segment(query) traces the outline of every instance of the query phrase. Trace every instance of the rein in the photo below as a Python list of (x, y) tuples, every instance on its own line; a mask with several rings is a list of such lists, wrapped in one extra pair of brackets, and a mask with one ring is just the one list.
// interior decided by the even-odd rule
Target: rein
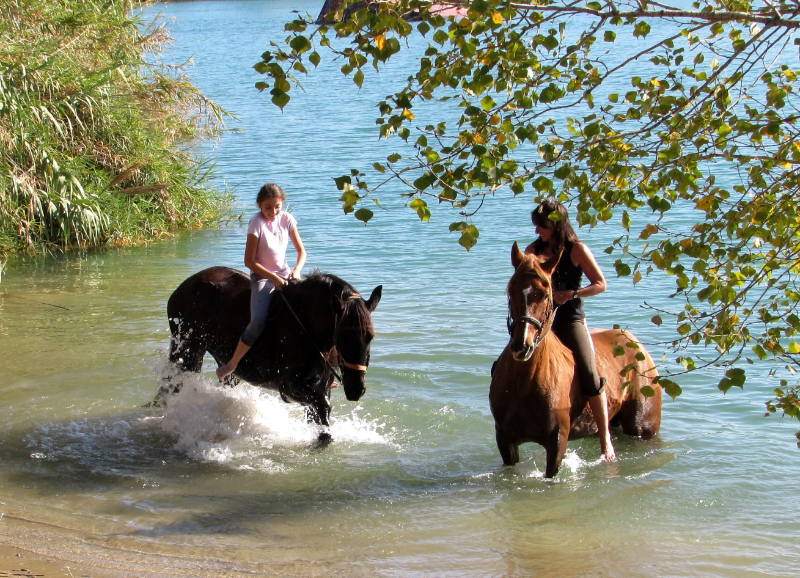
[[(332, 372), (339, 382), (344, 382), (343, 378), (336, 370), (321, 350), (317, 345), (310, 333), (305, 327), (299, 317), (289, 303), (287, 298), (283, 295), (283, 291), (277, 292), (280, 294), (285, 304), (296, 320), (303, 331), (317, 350), (323, 360)], [(337, 349), (337, 353), (341, 365), (348, 368), (364, 372), (367, 372), (367, 367), (346, 362)], [(360, 294), (356, 293), (347, 298), (349, 299), (361, 298)]]

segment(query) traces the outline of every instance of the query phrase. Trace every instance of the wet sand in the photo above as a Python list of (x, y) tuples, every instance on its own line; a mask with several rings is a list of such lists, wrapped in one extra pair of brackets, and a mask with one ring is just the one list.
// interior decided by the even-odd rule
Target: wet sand
[(127, 576), (134, 577), (134, 573), (128, 574), (75, 563), (71, 561), (62, 560), (49, 556), (42, 556), (32, 552), (4, 544), (0, 542), (0, 578), (12, 577), (17, 578), (119, 578)]

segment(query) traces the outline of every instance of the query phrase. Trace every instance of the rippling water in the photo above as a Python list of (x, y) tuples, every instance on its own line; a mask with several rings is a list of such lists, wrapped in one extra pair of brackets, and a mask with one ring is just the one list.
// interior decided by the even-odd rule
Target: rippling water
[[(359, 91), (331, 65), (310, 76), (282, 114), (252, 88), (258, 76), (251, 68), (295, 8), (317, 13), (317, 2), (229, 2), (182, 3), (160, 7), (173, 21), (175, 61), (195, 58), (190, 73), (207, 94), (240, 117), (214, 150), (220, 175), (248, 208), (260, 184), (272, 180), (283, 184), (310, 254), (309, 264), (350, 280), (363, 294), (382, 283), (385, 294), (374, 316), (377, 331), (365, 398), (353, 404), (335, 389), (332, 414), (335, 443), (322, 451), (310, 448), (317, 434), (298, 406), (283, 404), (274, 394), (246, 386), (226, 390), (213, 383), (210, 363), (164, 411), (146, 408), (165, 370), (168, 339), (165, 304), (170, 292), (189, 274), (214, 264), (241, 267), (245, 230), (234, 225), (215, 231), (190, 231), (151, 246), (10, 263), (0, 286), (0, 515), (0, 544), (59, 568), (71, 566), (90, 576), (250, 576), (255, 575), (434, 576), (795, 576), (800, 568), (796, 506), (800, 472), (793, 433), (798, 424), (763, 417), (763, 402), (775, 384), (766, 375), (723, 397), (716, 389), (717, 376), (699, 373), (683, 382), (685, 394), (675, 402), (665, 401), (662, 434), (647, 443), (615, 433), (618, 462), (600, 463), (597, 438), (574, 441), (556, 480), (543, 480), (544, 451), (536, 445), (521, 446), (523, 461), (514, 469), (502, 469), (488, 406), (489, 367), (506, 342), (504, 287), (510, 273), (509, 245), (532, 240), (528, 197), (487, 205), (475, 218), (482, 231), (479, 245), (466, 254), (447, 231), (448, 213), (434, 210), (434, 224), (422, 224), (390, 194), (368, 227), (342, 215), (331, 177), (373, 163), (395, 149), (377, 140), (372, 104), (395, 89), (410, 65), (400, 61)], [(610, 290), (589, 303), (593, 326), (628, 325), (660, 360), (662, 335), (640, 304), (664, 305), (673, 281), (653, 277), (635, 287), (613, 277), (613, 259), (601, 251), (619, 232), (608, 227), (582, 232), (609, 276)], [(0, 556), (0, 572), (23, 564)]]

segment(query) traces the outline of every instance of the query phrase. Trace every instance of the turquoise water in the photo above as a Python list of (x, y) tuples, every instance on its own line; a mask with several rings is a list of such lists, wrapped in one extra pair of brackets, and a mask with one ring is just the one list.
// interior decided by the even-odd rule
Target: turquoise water
[[(698, 373), (683, 381), (684, 396), (665, 403), (661, 436), (647, 443), (615, 433), (618, 462), (600, 463), (597, 438), (574, 441), (556, 480), (543, 480), (544, 452), (536, 445), (521, 446), (522, 462), (512, 470), (501, 467), (488, 406), (489, 367), (506, 343), (504, 286), (511, 272), (509, 252), (512, 241), (532, 241), (529, 197), (488, 204), (475, 218), (482, 231), (479, 245), (466, 254), (446, 226), (454, 216), (435, 209), (432, 224), (423, 223), (390, 194), (367, 227), (342, 214), (332, 176), (376, 162), (395, 149), (377, 140), (373, 103), (396, 89), (411, 65), (400, 61), (359, 91), (331, 65), (310, 76), (282, 114), (251, 87), (259, 77), (251, 68), (295, 7), (317, 14), (317, 2), (184, 2), (161, 6), (176, 40), (172, 50), (175, 61), (194, 58), (190, 74), (207, 94), (240, 117), (213, 150), (221, 178), (250, 212), (257, 187), (270, 180), (284, 185), (309, 253), (309, 265), (349, 279), (363, 294), (381, 283), (385, 295), (374, 317), (377, 332), (365, 397), (356, 404), (333, 392), (333, 444), (321, 452), (310, 448), (317, 431), (305, 423), (301, 409), (246, 385), (230, 390), (216, 387), (209, 365), (165, 411), (143, 408), (157, 390), (169, 347), (165, 305), (170, 292), (187, 276), (210, 265), (242, 266), (245, 231), (236, 224), (213, 231), (189, 231), (151, 246), (12, 262), (0, 283), (0, 405), (0, 543), (77, 565), (98, 576), (368, 576), (795, 576), (800, 566), (796, 501), (800, 477), (794, 423), (763, 417), (763, 402), (775, 384), (766, 375), (723, 397), (716, 389), (717, 375)], [(609, 277), (609, 292), (589, 301), (592, 326), (628, 325), (660, 360), (667, 332), (652, 325), (642, 302), (665, 306), (674, 281), (654, 277), (636, 286), (613, 276), (613, 259), (601, 251), (620, 232), (612, 226), (581, 232)]]

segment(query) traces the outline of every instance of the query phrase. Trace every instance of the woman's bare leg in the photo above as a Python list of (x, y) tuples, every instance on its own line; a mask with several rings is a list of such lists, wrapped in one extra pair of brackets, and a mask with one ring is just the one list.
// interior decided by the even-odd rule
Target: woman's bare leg
[(608, 422), (608, 413), (606, 395), (604, 390), (601, 394), (589, 397), (588, 399), (593, 416), (597, 425), (600, 438), (601, 451), (605, 461), (613, 461), (617, 458), (611, 441)]
[(217, 368), (216, 373), (217, 377), (221, 380), (226, 376), (231, 373), (237, 368), (238, 364), (244, 355), (252, 348), (240, 340), (237, 345), (237, 347), (232, 357), (229, 362)]

